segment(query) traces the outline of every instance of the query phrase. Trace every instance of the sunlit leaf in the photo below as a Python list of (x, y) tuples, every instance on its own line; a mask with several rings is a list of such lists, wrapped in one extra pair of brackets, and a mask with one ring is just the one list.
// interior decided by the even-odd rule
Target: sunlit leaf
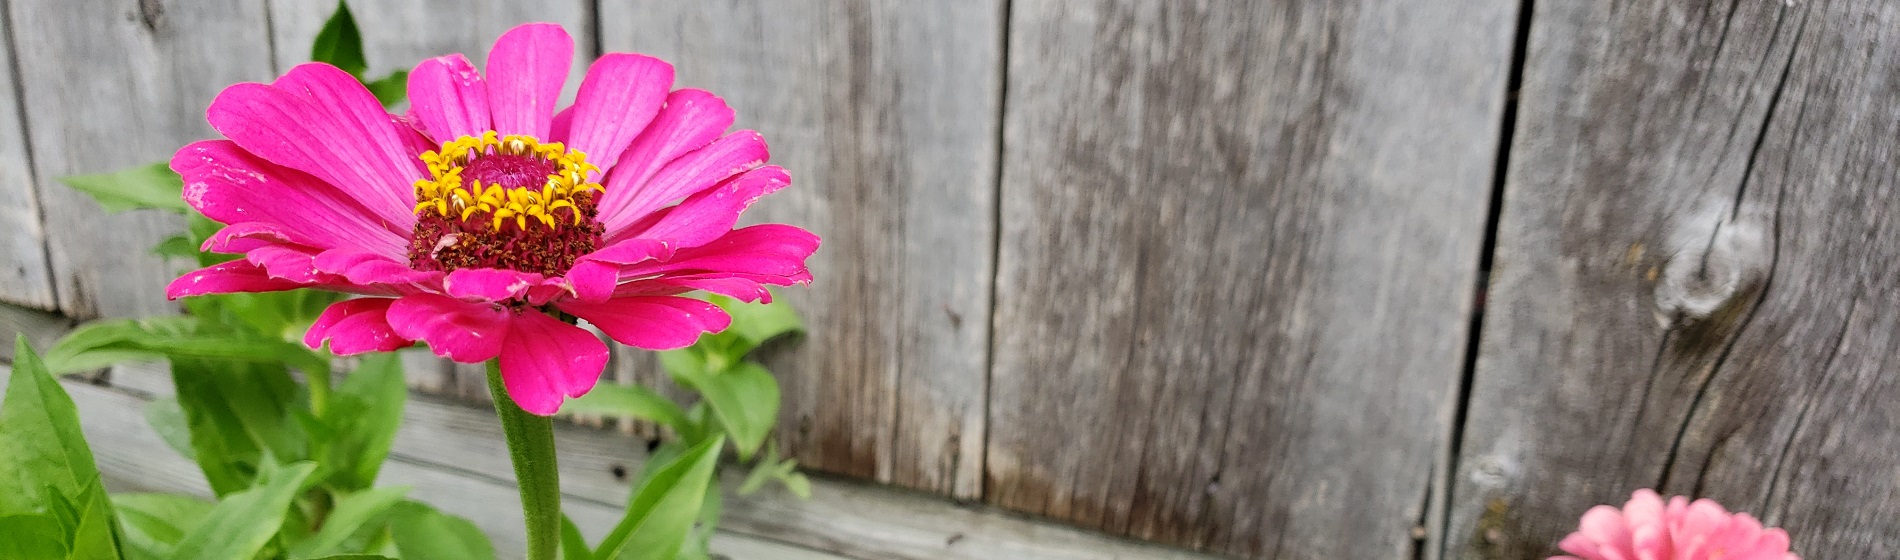
[(158, 209), (183, 214), (191, 211), (182, 198), (182, 178), (171, 170), (168, 162), (158, 162), (109, 173), (60, 177), (59, 181), (92, 197), (108, 212), (119, 212), (137, 209)]
[(46, 355), (46, 363), (55, 374), (63, 374), (94, 370), (125, 361), (152, 361), (168, 358), (216, 359), (287, 363), (308, 371), (328, 370), (328, 360), (297, 343), (234, 330), (196, 317), (177, 316), (93, 321), (81, 326), (65, 336)]
[(0, 402), (0, 515), (39, 513), (58, 502), (76, 503), (88, 487), (101, 487), (99, 471), (81, 430), (75, 404), (23, 337), (16, 338), (14, 358), (4, 397)]
[(213, 508), (213, 504), (192, 497), (170, 494), (146, 493), (123, 493), (110, 496), (121, 524), (125, 551), (132, 560), (152, 559), (156, 560), (170, 557), (177, 543), (200, 523)]
[(302, 462), (279, 468), (266, 468), (260, 476), (258, 486), (228, 495), (209, 512), (202, 521), (179, 541), (172, 556), (173, 560), (250, 560), (274, 538), (285, 519), (292, 501), (316, 467), (315, 463)]
[(776, 337), (803, 331), (802, 321), (796, 311), (788, 304), (782, 301), (770, 303), (747, 303), (727, 296), (713, 295), (710, 300), (727, 312), (732, 318), (732, 323), (725, 332), (736, 336), (745, 342), (745, 346), (734, 350), (742, 354)]
[(742, 459), (749, 458), (764, 442), (776, 422), (780, 398), (780, 390), (775, 378), (760, 365), (750, 362), (741, 362), (720, 372), (676, 375), (676, 379), (701, 393), (720, 423), (731, 437)]
[(492, 545), (480, 529), (467, 519), (443, 513), (425, 504), (408, 500), (390, 512), (391, 534), (403, 560), (494, 560), (495, 556)]
[(712, 484), (719, 453), (724, 443), (724, 437), (713, 437), (655, 470), (632, 495), (625, 515), (596, 550), (596, 560), (672, 560), (688, 537), (703, 504), (707, 486)]
[(562, 560), (592, 560), (593, 555), (584, 538), (577, 527), (567, 515), (563, 514), (562, 518), (560, 551), (562, 555)]

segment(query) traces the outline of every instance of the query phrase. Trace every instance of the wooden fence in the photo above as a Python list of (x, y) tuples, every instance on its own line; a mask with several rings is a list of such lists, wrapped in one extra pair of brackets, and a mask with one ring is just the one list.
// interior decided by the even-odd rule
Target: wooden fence
[[(1900, 558), (1900, 379), (1887, 362), (1900, 348), (1900, 192), (1900, 3), (1877, 0), (1702, 1), (1356, 0), (1285, 2), (1090, 0), (479, 1), (353, 0), (376, 73), (456, 50), (478, 59), (494, 36), (522, 20), (560, 21), (577, 37), (581, 60), (601, 51), (645, 51), (676, 63), (682, 83), (719, 92), (767, 137), (795, 184), (755, 210), (760, 218), (804, 225), (826, 237), (811, 287), (785, 292), (813, 326), (810, 337), (772, 364), (786, 390), (780, 439), (807, 467), (977, 501), (1116, 534), (1245, 558), (1543, 558), (1585, 509), (1644, 487), (1712, 497), (1790, 529), (1804, 558)], [(0, 100), (0, 300), (73, 318), (167, 312), (160, 290), (172, 272), (145, 249), (180, 223), (142, 214), (109, 215), (53, 178), (149, 162), (210, 133), (201, 110), (226, 83), (267, 80), (300, 59), (330, 6), (302, 0), (6, 0)], [(652, 360), (628, 351), (613, 366), (621, 380), (654, 380)], [(417, 382), (439, 392), (474, 386), (452, 369)]]

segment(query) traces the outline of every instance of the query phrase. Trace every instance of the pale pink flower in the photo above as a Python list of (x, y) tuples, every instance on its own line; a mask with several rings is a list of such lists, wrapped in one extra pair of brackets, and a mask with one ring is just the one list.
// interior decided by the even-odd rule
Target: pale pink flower
[(442, 356), (470, 364), (498, 358), (505, 388), (522, 409), (545, 416), (593, 387), (608, 357), (607, 347), (590, 333), (558, 318), (564, 314), (584, 319), (618, 342), (647, 349), (681, 348), (731, 322), (715, 305), (680, 294), (700, 289), (750, 301), (770, 298), (765, 286), (809, 282), (805, 259), (816, 250), (819, 238), (797, 227), (769, 224), (733, 229), (742, 211), (757, 199), (790, 183), (784, 170), (769, 165), (766, 144), (754, 131), (726, 132), (735, 116), (720, 98), (699, 89), (671, 90), (674, 68), (658, 59), (636, 54), (607, 53), (589, 67), (572, 106), (555, 111), (574, 48), (569, 34), (554, 24), (527, 24), (499, 37), (481, 73), (461, 54), (425, 60), (409, 75), (410, 114), (393, 117), (351, 75), (326, 64), (301, 64), (271, 84), (243, 83), (225, 89), (207, 109), (208, 122), (228, 139), (197, 142), (179, 150), (170, 165), (184, 177), (186, 202), (214, 220), (229, 224), (204, 244), (207, 251), (243, 254), (245, 258), (190, 273), (170, 284), (168, 296), (319, 288), (369, 296), (337, 303), (323, 313), (305, 337), (313, 348), (326, 340), (337, 355), (396, 349), (420, 340)]
[(1621, 509), (1605, 505), (1592, 508), (1583, 516), (1579, 529), (1561, 541), (1559, 547), (1572, 556), (1556, 556), (1551, 560), (1800, 560), (1789, 549), (1790, 540), (1786, 532), (1777, 528), (1764, 528), (1760, 522), (1746, 513), (1731, 513), (1712, 500), (1700, 499), (1693, 502), (1682, 496), (1671, 497), (1667, 503), (1653, 490), (1637, 490)]

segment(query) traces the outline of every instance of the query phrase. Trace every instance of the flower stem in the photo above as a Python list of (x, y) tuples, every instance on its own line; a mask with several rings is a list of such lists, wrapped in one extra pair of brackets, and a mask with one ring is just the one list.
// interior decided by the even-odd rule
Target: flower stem
[(488, 386), (503, 428), (519, 487), (526, 527), (527, 560), (556, 560), (561, 526), (560, 492), (551, 418), (531, 414), (523, 410), (509, 397), (501, 379), (498, 361), (490, 360), (487, 365)]

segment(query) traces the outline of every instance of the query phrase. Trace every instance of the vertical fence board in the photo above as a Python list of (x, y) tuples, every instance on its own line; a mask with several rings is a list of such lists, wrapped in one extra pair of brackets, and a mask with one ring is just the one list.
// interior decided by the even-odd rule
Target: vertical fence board
[(992, 374), (988, 487), (993, 503), (1119, 533), (1257, 558), (1396, 558), (1410, 553), (1452, 415), (1489, 195), (1516, 2), (1163, 3), (1102, 0), (1018, 0), (1012, 3), (994, 367)]
[[(0, 230), (8, 239), (0, 245), (0, 302), (16, 304), (46, 310), (57, 309), (50, 270), (46, 261), (45, 232), (41, 221), (39, 196), (33, 182), (26, 132), (20, 110), (18, 81), (14, 72), (16, 62), (11, 46), (13, 42), (10, 26), (0, 25)], [(8, 21), (5, 14), (0, 14), (0, 23)]]
[(162, 289), (174, 275), (149, 249), (166, 235), (181, 228), (178, 219), (142, 212), (108, 216), (89, 198), (55, 181), (59, 176), (104, 172), (166, 159), (183, 143), (213, 135), (204, 118), (204, 108), (226, 83), (269, 78), (264, 8), (255, 1), (133, 2), (98, 0), (9, 3), (22, 86), (22, 99), (46, 221), (46, 232), (61, 310), (74, 317), (145, 315), (169, 312)]
[(1621, 504), (1636, 487), (1709, 497), (1788, 528), (1803, 558), (1888, 558), (1900, 555), (1900, 409), (1900, 380), (1893, 376), (1900, 283), (1885, 264), (1900, 258), (1895, 162), (1900, 161), (1900, 62), (1900, 4), (1865, 0), (1833, 2), (1636, 3), (1540, 2), (1534, 19), (1490, 295), (1451, 511), (1450, 558), (1543, 558), (1592, 504)]
[(604, 50), (646, 52), (676, 63), (680, 86), (705, 88), (726, 98), (739, 114), (738, 126), (760, 130), (775, 149), (773, 161), (789, 169), (794, 186), (753, 208), (750, 219), (793, 223), (810, 228), (826, 239), (811, 263), (816, 282), (781, 292), (805, 317), (812, 333), (804, 343), (772, 364), (784, 387), (781, 440), (807, 466), (968, 498), (979, 496), (984, 430), (983, 404), (987, 353), (1002, 12), (999, 2), (910, 3), (860, 0), (808, 0), (793, 2), (668, 4), (606, 0), (600, 12)]

